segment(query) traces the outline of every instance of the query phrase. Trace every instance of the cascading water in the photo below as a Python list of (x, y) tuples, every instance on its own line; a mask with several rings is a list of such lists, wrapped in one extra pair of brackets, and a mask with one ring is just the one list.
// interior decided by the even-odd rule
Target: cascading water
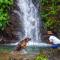
[[(19, 10), (14, 10), (14, 14), (15, 13), (18, 15), (21, 22), (20, 23), (22, 22), (22, 24), (24, 32), (23, 37), (21, 35), (20, 33), (16, 33), (19, 35), (20, 39), (22, 39), (24, 37), (28, 37), (32, 39), (30, 40), (32, 41), (28, 42), (27, 46), (33, 46), (37, 47), (35, 46), (40, 47), (46, 47), (51, 45), (44, 43), (42, 43), (41, 36), (41, 31), (40, 33), (41, 25), (41, 20), (38, 15), (38, 10), (34, 4), (33, 4), (32, 0), (17, 0), (17, 2), (16, 3), (19, 8)], [(8, 45), (12, 45), (10, 46), (16, 45), (14, 46), (18, 45), (19, 41), (15, 43), (7, 44)], [(21, 32), (21, 31), (20, 30), (20, 32)]]
[[(23, 17), (19, 20), (22, 20), (23, 30), (24, 28), (25, 37), (29, 37), (33, 40), (30, 41), (35, 42), (41, 42), (41, 35), (40, 37), (41, 33), (39, 31), (39, 27), (41, 26), (39, 26), (41, 22), (39, 19), (38, 15), (38, 11), (36, 7), (34, 5), (32, 1), (33, 0), (18, 0), (17, 3), (18, 8), (19, 6), (20, 11), (19, 11), (21, 16)], [(18, 14), (19, 16), (19, 13)], [(40, 22), (39, 23), (39, 21), (40, 21)], [(39, 33), (40, 33), (40, 34), (39, 35)]]
[[(51, 46), (51, 45), (45, 43), (42, 43), (42, 40), (41, 40), (41, 32), (40, 32), (40, 29), (41, 29), (41, 21), (40, 18), (38, 17), (38, 10), (35, 5), (33, 4), (32, 0), (17, 0), (17, 5), (19, 7), (19, 10), (14, 10), (15, 13), (17, 13), (19, 15), (19, 17), (22, 23), (22, 26), (23, 26), (24, 34), (23, 34), (23, 37), (21, 37), (21, 34), (19, 33), (19, 36), (21, 40), (23, 37), (28, 37), (31, 38), (31, 41), (27, 43), (28, 49), (27, 50), (29, 49), (30, 52), (30, 49), (32, 49), (32, 47), (34, 48), (35, 47), (35, 49), (34, 50), (38, 49), (39, 50), (39, 47), (47, 47), (47, 46)], [(14, 46), (18, 45), (19, 41), (15, 43), (7, 44), (7, 45)], [(21, 32), (21, 31), (20, 31)]]

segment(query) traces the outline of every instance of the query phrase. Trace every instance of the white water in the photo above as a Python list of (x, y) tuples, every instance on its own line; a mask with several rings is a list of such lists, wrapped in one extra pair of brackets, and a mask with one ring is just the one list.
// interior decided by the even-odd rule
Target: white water
[[(30, 41), (37, 42), (41, 42), (41, 36), (40, 35), (42, 34), (39, 34), (39, 24), (42, 22), (40, 21), (39, 23), (38, 11), (37, 9), (32, 2), (32, 0), (17, 0), (17, 6), (19, 7), (20, 11), (18, 12), (21, 12), (16, 14), (23, 16), (22, 17), (22, 24), (24, 29), (25, 35), (25, 37), (29, 37), (33, 40)], [(20, 14), (21, 13), (23, 14)]]
[[(24, 37), (28, 37), (32, 39), (30, 42), (28, 42), (27, 46), (34, 46), (43, 47), (52, 46), (50, 44), (42, 43), (41, 36), (41, 32), (39, 30), (41, 29), (39, 25), (41, 25), (41, 21), (38, 16), (38, 10), (34, 5), (32, 1), (33, 0), (17, 0), (17, 6), (18, 6), (20, 10), (18, 11), (14, 10), (14, 12), (18, 14), (20, 18), (20, 19), (22, 22), (23, 27), (25, 35), (24, 36)], [(19, 42), (15, 42), (17, 43), (12, 43), (9, 45), (18, 45)], [(21, 34), (20, 35), (21, 37)]]
[[(17, 6), (18, 6), (20, 10), (19, 11), (15, 11), (14, 9), (14, 12), (18, 14), (20, 18), (20, 19), (22, 22), (23, 27), (25, 35), (23, 36), (26, 37), (30, 37), (32, 40), (29, 42), (28, 42), (27, 46), (36, 46), (41, 47), (52, 46), (50, 44), (42, 43), (41, 36), (41, 32), (39, 30), (41, 29), (39, 25), (41, 25), (41, 21), (38, 16), (38, 10), (34, 5), (32, 1), (33, 0), (17, 0)], [(17, 43), (12, 43), (9, 45), (16, 45), (20, 42), (15, 42)]]
[[(27, 45), (29, 48), (30, 46), (37, 47), (51, 47), (53, 45), (49, 44), (43, 43), (32, 42), (28, 42)], [(4, 44), (8, 46), (10, 45), (11, 46), (17, 46), (19, 42), (16, 42), (16, 43)]]

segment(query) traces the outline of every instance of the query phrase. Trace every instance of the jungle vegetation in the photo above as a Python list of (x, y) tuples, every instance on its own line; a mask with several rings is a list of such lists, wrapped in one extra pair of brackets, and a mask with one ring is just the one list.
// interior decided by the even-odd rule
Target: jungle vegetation
[(44, 27), (48, 30), (54, 30), (55, 29), (59, 31), (60, 33), (60, 0), (39, 0), (41, 7), (41, 13), (40, 13), (42, 18), (43, 24), (44, 22)]
[(8, 24), (10, 19), (10, 16), (9, 11), (13, 4), (13, 0), (0, 0), (0, 30), (4, 30)]

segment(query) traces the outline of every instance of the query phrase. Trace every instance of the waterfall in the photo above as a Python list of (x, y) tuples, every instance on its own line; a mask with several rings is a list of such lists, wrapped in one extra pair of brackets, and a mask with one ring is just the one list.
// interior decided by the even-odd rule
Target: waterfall
[[(14, 14), (15, 12), (19, 17), (20, 22), (21, 20), (20, 24), (22, 21), (22, 26), (23, 26), (22, 30), (24, 31), (24, 35), (23, 32), (21, 35), (21, 30), (19, 34), (19, 31), (18, 34), (21, 40), (23, 38), (25, 37), (27, 37), (31, 38), (31, 41), (27, 43), (27, 46), (31, 46), (35, 47), (33, 46), (43, 47), (52, 46), (50, 44), (44, 43), (42, 42), (41, 35), (41, 30), (40, 32), (41, 26), (41, 20), (39, 16), (38, 15), (38, 9), (35, 4), (33, 4), (32, 0), (17, 0), (17, 2), (16, 3), (19, 8), (19, 10), (14, 10)], [(14, 46), (18, 45), (19, 41), (15, 43), (7, 44), (8, 45), (13, 45), (11, 46), (15, 45)], [(22, 36), (22, 35), (23, 33), (23, 37)]]
[[(17, 6), (18, 6), (20, 10), (18, 11), (18, 15), (20, 15), (21, 19), (20, 19), (22, 22), (23, 27), (25, 35), (23, 36), (28, 37), (29, 37), (33, 40), (30, 41), (35, 42), (41, 42), (41, 34), (39, 30), (39, 27), (41, 26), (39, 26), (41, 22), (38, 16), (38, 10), (34, 5), (32, 1), (33, 0), (17, 0)], [(40, 34), (39, 35), (39, 33), (40, 33)]]

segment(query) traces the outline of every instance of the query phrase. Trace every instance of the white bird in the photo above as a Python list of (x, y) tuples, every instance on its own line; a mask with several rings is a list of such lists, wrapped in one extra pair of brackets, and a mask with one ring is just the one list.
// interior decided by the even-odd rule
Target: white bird
[(50, 39), (48, 40), (54, 44), (60, 44), (60, 39), (58, 39), (58, 38), (54, 36), (50, 36), (49, 38)]

